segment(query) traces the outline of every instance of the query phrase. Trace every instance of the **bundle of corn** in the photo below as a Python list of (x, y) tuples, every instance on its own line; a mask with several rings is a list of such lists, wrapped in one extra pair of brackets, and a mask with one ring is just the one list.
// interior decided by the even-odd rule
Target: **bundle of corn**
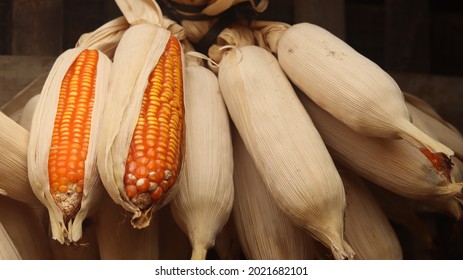
[(32, 205), (39, 205), (40, 203), (31, 190), (27, 175), (27, 150), (29, 134), (26, 130), (12, 120), (4, 114), (0, 112), (0, 152), (3, 158), (0, 170), (0, 176), (2, 176), (2, 180), (0, 180), (0, 195), (5, 195), (13, 199)]
[(339, 174), (340, 174), (345, 188), (347, 204), (345, 222), (345, 233), (346, 239), (352, 247), (356, 253), (355, 259), (371, 260), (402, 259), (402, 250), (398, 239), (394, 230), (380, 207), (359, 176), (352, 172), (341, 168)]
[[(44, 225), (34, 212), (36, 206), (31, 206), (11, 199), (6, 197), (0, 197), (0, 222), (3, 226), (10, 237), (14, 245), (21, 256), (22, 259), (33, 260), (42, 260), (51, 259), (51, 253), (48, 241), (47, 227)], [(0, 255), (2, 250), (0, 248)]]
[(276, 204), (298, 225), (310, 232), (314, 237), (330, 248), (336, 259), (352, 258), (353, 252), (343, 239), (344, 231), (344, 220), (345, 197), (343, 185), (332, 160), (320, 136), (274, 56), (261, 47), (253, 46), (243, 38), (252, 38), (252, 31), (244, 27), (223, 30), (217, 41), (226, 45), (233, 41), (233, 45), (221, 50), (219, 46), (212, 46), (209, 52), (211, 57), (220, 62), (218, 72), (220, 88), (231, 117), (267, 187)]
[(173, 215), (177, 223), (189, 237), (193, 250), (191, 259), (205, 259), (208, 249), (214, 246), (216, 236), (226, 223), (230, 215), (233, 202), (233, 157), (228, 115), (226, 108), (221, 95), (217, 78), (210, 70), (200, 65), (201, 61), (189, 55), (186, 60), (185, 77), (185, 124), (188, 128), (185, 136), (188, 140), (186, 144), (184, 164), (178, 195), (173, 199), (171, 207)]
[(235, 130), (233, 134), (234, 161), (235, 159), (234, 176), (236, 195), (233, 211), (233, 215), (243, 252), (247, 259), (262, 260), (282, 260), (313, 259), (315, 251), (313, 239), (301, 228), (295, 226), (285, 214), (276, 206), (263, 181), (241, 138)]
[(110, 197), (105, 194), (95, 220), (95, 224), (97, 241), (97, 246), (99, 250), (100, 258), (104, 260), (150, 260), (159, 259), (159, 229), (157, 220), (144, 229), (134, 229), (127, 218), (127, 213), (112, 201)]
[[(323, 28), (309, 23), (301, 23), (290, 26), (284, 23), (254, 22), (253, 29), (262, 30), (260, 42), (277, 54), (279, 63), (291, 80), (309, 97), (319, 106), (356, 132), (366, 136), (372, 136), (390, 139), (398, 139), (403, 138), (421, 151), (432, 162), (438, 161), (445, 165), (444, 168), (450, 168), (451, 163), (448, 157), (453, 156), (453, 151), (446, 146), (430, 137), (411, 123), (409, 113), (406, 106), (402, 92), (396, 82), (383, 70), (376, 64), (360, 54), (344, 42)], [(442, 166), (434, 166), (439, 171)]]
[(111, 68), (111, 60), (102, 52), (96, 48), (101, 47), (110, 52), (110, 45), (115, 45), (120, 35), (127, 26), (123, 18), (118, 18), (84, 37), (89, 40), (82, 39), (76, 48), (70, 49), (60, 55), (54, 64), (43, 87), (37, 106), (33, 115), (27, 159), (29, 180), (35, 195), (48, 209), (51, 223), (52, 237), (62, 243), (78, 242), (82, 235), (82, 222), (95, 208), (100, 195), (103, 191), (98, 174), (96, 160), (97, 140), (100, 136), (103, 107), (110, 97), (107, 93)]
[[(400, 195), (414, 199), (430, 199), (443, 198), (451, 201), (462, 196), (463, 184), (455, 183), (451, 177), (451, 170), (448, 165), (442, 162), (433, 163), (421, 152), (404, 140), (391, 140), (365, 136), (357, 133), (319, 107), (302, 93), (299, 93), (299, 97), (314, 121), (325, 143), (329, 148), (331, 155), (338, 161), (348, 168), (352, 169), (358, 174), (376, 184)], [(434, 165), (443, 166), (441, 172), (436, 169)]]
[[(98, 167), (104, 185), (113, 200), (127, 211), (133, 213), (132, 225), (138, 229), (149, 225), (152, 213), (169, 202), (176, 193), (176, 184), (182, 164), (184, 123), (183, 86), (183, 59), (182, 48), (176, 36), (182, 37), (182, 29), (163, 17), (160, 9), (156, 2), (150, 0), (138, 1), (117, 0), (117, 4), (131, 26), (124, 34), (115, 52), (109, 91), (112, 100), (111, 105), (105, 108), (103, 120), (107, 125), (102, 128), (102, 136), (99, 140), (98, 157)], [(171, 32), (164, 27), (170, 28)]]

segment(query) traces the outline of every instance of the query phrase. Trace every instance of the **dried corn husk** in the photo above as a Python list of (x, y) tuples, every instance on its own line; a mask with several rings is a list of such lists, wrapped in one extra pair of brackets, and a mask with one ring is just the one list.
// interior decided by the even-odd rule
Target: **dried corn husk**
[[(97, 139), (100, 137), (103, 106), (111, 97), (107, 94), (111, 65), (110, 59), (102, 52), (98, 50), (97, 74), (89, 144), (87, 156), (85, 162), (85, 171), (83, 195), (75, 199), (66, 200), (59, 206), (55, 202), (50, 192), (50, 185), (48, 175), (48, 161), (54, 124), (60, 92), (61, 84), (66, 73), (77, 57), (85, 49), (96, 49), (101, 46), (105, 51), (111, 49), (110, 45), (117, 44), (116, 39), (125, 27), (124, 23), (115, 26), (108, 24), (93, 32), (86, 40), (81, 40), (76, 48), (70, 49), (60, 55), (55, 62), (42, 90), (40, 98), (33, 116), (28, 152), (28, 170), (29, 180), (36, 196), (49, 211), (51, 225), (52, 237), (62, 243), (78, 242), (82, 235), (82, 223), (85, 218), (94, 211), (103, 190), (97, 169), (96, 158)], [(112, 22), (121, 23), (123, 19), (118, 19)]]
[(233, 157), (228, 116), (227, 111), (221, 95), (217, 78), (209, 69), (199, 65), (198, 61), (194, 59), (187, 59), (185, 71), (185, 124), (188, 129), (185, 136), (188, 140), (186, 144), (183, 172), (177, 196), (173, 199), (171, 209), (176, 222), (189, 237), (193, 250), (191, 259), (205, 259), (208, 249), (214, 246), (216, 237), (228, 220), (233, 203)]
[[(413, 122), (416, 126), (429, 135), (438, 141), (439, 141), (451, 148), (460, 159), (463, 158), (463, 137), (460, 132), (436, 114), (426, 113), (430, 111), (424, 111), (419, 107), (415, 106), (413, 103), (407, 102), (407, 107), (412, 117)], [(452, 157), (452, 162), (454, 159)]]
[(1, 163), (0, 174), (2, 180), (0, 180), (0, 195), (5, 195), (13, 199), (29, 204), (39, 205), (40, 203), (31, 190), (27, 175), (27, 150), (29, 134), (26, 130), (2, 113), (0, 113), (0, 153), (3, 159)]
[(319, 107), (300, 92), (299, 97), (314, 121), (324, 141), (329, 148), (331, 156), (348, 168), (353, 169), (356, 173), (380, 186), (400, 195), (414, 199), (427, 199), (446, 198), (450, 200), (460, 197), (463, 185), (455, 183), (451, 176), (450, 170), (437, 171), (433, 165), (424, 154), (404, 140), (393, 140), (368, 137), (355, 132)]
[(315, 255), (315, 247), (313, 239), (301, 228), (294, 225), (291, 221), (277, 206), (273, 198), (269, 193), (265, 184), (258, 171), (243, 142), (236, 131), (233, 135), (234, 161), (235, 159), (234, 176), (236, 195), (233, 211), (233, 215), (243, 252), (247, 259), (258, 260), (280, 260), (313, 259)]
[(222, 229), (218, 234), (216, 238), (216, 242), (214, 248), (220, 260), (238, 260), (242, 258), (242, 252), (240, 243), (237, 231), (233, 217), (233, 215), (231, 215), (228, 221)]
[(98, 246), (95, 226), (93, 217), (85, 219), (87, 220), (84, 223), (82, 237), (78, 244), (74, 244), (68, 245), (59, 243), (55, 240), (49, 239), (49, 241), (52, 253), (53, 259), (58, 260), (99, 260), (100, 258)]
[(178, 39), (183, 39), (183, 29), (176, 25), (171, 21), (163, 18), (160, 8), (155, 1), (147, 0), (134, 2), (123, 0), (115, 1), (131, 26), (124, 34), (115, 52), (111, 83), (109, 90), (112, 100), (111, 106), (106, 106), (103, 118), (105, 123), (110, 124), (102, 128), (104, 137), (100, 137), (98, 156), (98, 166), (103, 183), (107, 191), (113, 200), (127, 211), (133, 213), (132, 225), (137, 228), (143, 228), (149, 225), (152, 213), (167, 204), (176, 193), (178, 184), (174, 185), (163, 198), (146, 209), (141, 209), (130, 200), (125, 192), (123, 179), (125, 172), (125, 165), (130, 144), (140, 111), (144, 91), (147, 86), (149, 75), (157, 63), (171, 35), (176, 35)]
[(109, 196), (105, 195), (95, 221), (96, 233), (98, 241), (98, 246), (101, 259), (106, 260), (150, 260), (159, 259), (159, 225), (157, 219), (145, 229), (134, 229), (129, 222), (130, 215), (113, 202)]
[(162, 225), (159, 229), (159, 258), (162, 260), (186, 260), (191, 258), (192, 250), (188, 237), (180, 228), (175, 221), (172, 215), (171, 207), (168, 206), (163, 208), (158, 211), (159, 224)]
[[(264, 39), (259, 42), (271, 41), (281, 66), (290, 79), (309, 97), (319, 106), (355, 131), (364, 135), (392, 139), (402, 138), (426, 153), (430, 152), (437, 155), (429, 155), (429, 157), (438, 156), (450, 157), (454, 154), (451, 149), (430, 137), (411, 123), (409, 113), (405, 105), (403, 94), (395, 81), (383, 70), (376, 64), (360, 54), (344, 42), (326, 30), (316, 25), (308, 23), (295, 24), (284, 31), (285, 24), (273, 23), (280, 26), (271, 39)], [(254, 28), (263, 29), (262, 35), (271, 33), (269, 23), (254, 23)]]
[(43, 206), (30, 206), (20, 202), (4, 197), (0, 197), (0, 222), (6, 230), (20, 255), (22, 259), (33, 260), (44, 260), (51, 259), (51, 253), (48, 241), (47, 229), (38, 217), (35, 212), (37, 212), (37, 207), (44, 208)]
[(352, 172), (341, 168), (340, 173), (346, 193), (346, 197), (347, 203), (345, 219), (345, 233), (346, 239), (352, 247), (356, 253), (355, 259), (371, 260), (402, 259), (402, 251), (401, 246), (394, 230), (380, 207), (359, 176)]
[[(267, 187), (275, 202), (295, 223), (308, 231), (317, 239), (329, 247), (336, 259), (352, 258), (353, 252), (343, 239), (344, 229), (343, 221), (345, 204), (345, 196), (341, 180), (324, 144), (309, 116), (305, 111), (275, 58), (268, 52), (262, 48), (254, 46), (245, 46), (241, 47), (231, 47), (224, 53), (219, 66), (219, 84), (230, 115)], [(236, 35), (233, 40), (239, 45), (247, 44), (238, 40), (244, 36)], [(209, 49), (211, 57), (221, 56), (212, 53), (217, 47)], [(227, 43), (221, 35), (218, 41), (222, 40)]]
[(38, 95), (33, 96), (26, 104), (21, 114), (21, 116), (18, 123), (20, 125), (28, 131), (30, 131), (32, 125), (32, 121), (35, 110), (38, 104), (38, 102), (40, 98), (40, 94), (36, 94)]
[(1, 222), (0, 223), (0, 260), (21, 260), (22, 258), (16, 247), (10, 237), (8, 233)]

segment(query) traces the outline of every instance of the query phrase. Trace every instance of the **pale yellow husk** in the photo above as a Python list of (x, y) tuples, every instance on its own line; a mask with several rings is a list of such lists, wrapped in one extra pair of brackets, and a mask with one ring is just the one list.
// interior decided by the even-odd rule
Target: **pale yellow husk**
[(27, 165), (27, 150), (29, 138), (29, 134), (27, 131), (4, 114), (0, 112), (0, 153), (2, 157), (0, 172), (0, 176), (3, 180), (0, 180), (0, 195), (5, 195), (13, 199), (32, 205), (40, 205), (40, 201), (35, 196), (31, 188), (28, 180)]
[(22, 258), (19, 252), (10, 237), (8, 233), (1, 222), (0, 223), (0, 260), (21, 260)]
[(397, 260), (403, 258), (401, 246), (394, 230), (380, 207), (359, 176), (351, 171), (341, 168), (340, 173), (346, 193), (347, 204), (345, 218), (345, 233), (346, 239), (356, 252), (355, 259), (364, 260)]
[(400, 195), (414, 199), (435, 199), (443, 196), (451, 200), (461, 195), (463, 185), (456, 183), (442, 172), (437, 171), (427, 157), (416, 148), (404, 140), (393, 140), (370, 137), (362, 135), (354, 131), (319, 107), (301, 92), (299, 97), (314, 121), (325, 143), (328, 147), (333, 158), (360, 175), (376, 184)]
[(229, 218), (233, 202), (233, 156), (229, 123), (227, 111), (221, 95), (217, 78), (210, 70), (197, 64), (193, 61), (186, 60), (190, 62), (185, 69), (185, 90), (184, 94), (185, 112), (186, 139), (187, 139), (181, 180), (178, 193), (172, 201), (171, 209), (174, 217), (178, 224), (189, 237), (193, 250), (191, 259), (205, 259), (207, 250), (215, 245), (215, 239)]
[(33, 96), (25, 105), (20, 117), (18, 124), (20, 125), (28, 131), (30, 131), (32, 125), (32, 121), (35, 110), (38, 104), (38, 102), (40, 98), (40, 94), (36, 94), (38, 95)]
[(101, 259), (106, 260), (152, 260), (159, 259), (159, 224), (156, 218), (149, 226), (143, 229), (137, 229), (133, 228), (130, 222), (130, 213), (125, 212), (122, 208), (115, 204), (109, 196), (105, 195), (102, 201), (100, 209), (96, 215), (95, 224), (99, 251)]
[(243, 142), (237, 132), (233, 134), (234, 161), (235, 160), (234, 174), (235, 188), (236, 192), (233, 210), (233, 215), (243, 252), (247, 259), (254, 260), (291, 260), (314, 259), (315, 255), (315, 248), (314, 241), (303, 229), (296, 226), (290, 220), (277, 206), (274, 199), (269, 193), (265, 184), (258, 171)]
[(105, 107), (103, 118), (105, 125), (102, 129), (102, 136), (99, 140), (98, 149), (98, 166), (101, 178), (106, 189), (113, 200), (127, 211), (133, 213), (131, 222), (134, 227), (143, 228), (149, 225), (152, 213), (167, 204), (175, 195), (178, 189), (178, 183), (174, 184), (164, 198), (153, 204), (147, 209), (141, 209), (131, 202), (125, 193), (123, 179), (125, 172), (125, 165), (130, 144), (140, 111), (143, 95), (148, 83), (148, 77), (156, 65), (161, 55), (164, 51), (171, 34), (176, 35), (178, 39), (183, 39), (183, 29), (169, 20), (163, 18), (160, 8), (155, 1), (146, 0), (138, 1), (118, 0), (116, 2), (131, 26), (123, 35), (115, 52), (109, 89), (109, 94), (111, 98), (111, 105)]
[(441, 143), (433, 139), (414, 126), (410, 121), (410, 117), (405, 104), (403, 95), (397, 83), (382, 69), (376, 64), (360, 54), (347, 44), (326, 30), (316, 25), (308, 23), (300, 23), (289, 27), (285, 32), (277, 31), (282, 36), (273, 45), (277, 47), (276, 53), (281, 66), (290, 79), (308, 96), (319, 106), (355, 131), (364, 135), (391, 139), (402, 138), (419, 148), (425, 148), (435, 153), (442, 152), (448, 157), (453, 156), (453, 151)]
[(47, 227), (38, 217), (37, 212), (45, 207), (42, 206), (32, 206), (4, 197), (0, 197), (0, 222), (3, 226), (10, 237), (14, 245), (21, 256), (22, 259), (31, 260), (46, 260), (51, 259), (51, 253), (48, 241)]
[(95, 49), (97, 49), (102, 52), (111, 59), (113, 58), (115, 50), (126, 29), (130, 26), (125, 17), (121, 16), (110, 21), (100, 27), (94, 31), (89, 33), (85, 33), (81, 35), (77, 43), (76, 42), (76, 47)]
[(111, 66), (111, 61), (100, 51), (97, 67), (95, 94), (89, 145), (87, 157), (85, 163), (85, 172), (83, 196), (80, 209), (75, 216), (66, 223), (61, 211), (51, 196), (48, 174), (48, 161), (54, 123), (60, 91), (61, 83), (65, 74), (79, 54), (84, 50), (81, 48), (73, 48), (60, 55), (53, 66), (42, 90), (40, 98), (33, 116), (27, 156), (29, 181), (34, 192), (38, 199), (48, 208), (52, 232), (52, 237), (62, 243), (77, 242), (82, 236), (82, 223), (89, 213), (94, 211), (99, 197), (103, 190), (98, 174), (96, 159), (97, 140), (100, 136), (101, 128), (101, 114), (104, 104), (109, 100), (107, 92)]
[(293, 222), (307, 230), (317, 239), (330, 248), (337, 259), (352, 258), (354, 253), (343, 239), (344, 229), (343, 223), (345, 203), (345, 196), (342, 182), (331, 158), (320, 136), (279, 65), (277, 60), (268, 51), (256, 46), (246, 46), (242, 47), (231, 47), (225, 53), (219, 65), (219, 84), (230, 115), (239, 132), (269, 191), (276, 203)]

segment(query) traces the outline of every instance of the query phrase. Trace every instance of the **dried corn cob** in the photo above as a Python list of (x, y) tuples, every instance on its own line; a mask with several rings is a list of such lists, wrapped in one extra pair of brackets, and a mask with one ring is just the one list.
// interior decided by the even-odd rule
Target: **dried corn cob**
[[(239, 132), (269, 191), (277, 204), (295, 223), (308, 231), (317, 239), (330, 248), (336, 259), (352, 258), (353, 253), (347, 243), (343, 240), (344, 228), (343, 222), (345, 203), (344, 191), (341, 180), (321, 138), (285, 76), (276, 59), (268, 52), (262, 48), (254, 46), (243, 46), (247, 42), (240, 42), (244, 28), (235, 35), (231, 32), (233, 42), (244, 47), (230, 47), (223, 56), (219, 65), (219, 84), (230, 115)], [(218, 41), (228, 43), (227, 38), (220, 36)], [(210, 48), (210, 57), (218, 57), (211, 52), (219, 48)]]
[(376, 184), (400, 195), (414, 199), (435, 199), (440, 197), (452, 200), (462, 195), (462, 185), (452, 181), (450, 169), (437, 170), (434, 165), (417, 149), (404, 140), (393, 140), (368, 137), (357, 133), (319, 107), (302, 93), (299, 92), (299, 97), (314, 121), (324, 141), (329, 148), (331, 156), (345, 166), (352, 169), (358, 174)]
[[(100, 119), (98, 112), (102, 110), (108, 82), (111, 62), (105, 55), (96, 50), (75, 48), (67, 51), (58, 58), (45, 84), (33, 118), (28, 154), (29, 179), (36, 195), (43, 204), (48, 208), (50, 215), (53, 237), (62, 243), (79, 241), (82, 232), (81, 224), (92, 207), (102, 189), (99, 180), (96, 167), (96, 142), (90, 140), (98, 138)], [(87, 201), (83, 201), (84, 196)]]
[(394, 230), (380, 207), (359, 176), (352, 172), (341, 168), (340, 173), (346, 192), (346, 197), (347, 203), (345, 219), (345, 233), (346, 239), (356, 252), (355, 259), (374, 260), (397, 259), (402, 259), (402, 250), (398, 239)]
[(26, 130), (2, 113), (0, 111), (0, 152), (2, 155), (2, 168), (0, 168), (0, 176), (3, 178), (0, 181), (0, 195), (6, 195), (11, 198), (25, 203), (39, 205), (40, 201), (36, 198), (31, 190), (29, 182), (27, 178), (27, 150), (29, 134)]
[(280, 260), (313, 259), (315, 255), (315, 245), (313, 239), (301, 228), (295, 226), (287, 216), (276, 206), (274, 201), (267, 189), (253, 161), (248, 153), (242, 140), (235, 129), (233, 134), (234, 162), (235, 160), (234, 173), (234, 178), (236, 193), (233, 211), (233, 215), (243, 252), (247, 259), (262, 260)]
[(449, 169), (451, 164), (449, 157), (454, 154), (451, 149), (430, 137), (411, 123), (409, 113), (405, 105), (403, 94), (394, 80), (377, 65), (360, 54), (341, 40), (319, 26), (307, 23), (300, 23), (289, 27), (285, 24), (272, 23), (282, 28), (272, 27), (270, 22), (255, 22), (253, 27), (262, 30), (261, 36), (270, 36), (272, 29), (276, 32), (269, 38), (265, 38), (259, 42), (272, 41), (273, 51), (278, 55), (278, 60), (288, 77), (308, 96), (319, 106), (357, 132), (364, 135), (392, 139), (402, 138), (418, 148), (431, 161), (440, 160)]
[[(105, 127), (103, 133), (104, 137), (100, 138), (98, 162), (99, 171), (105, 187), (113, 200), (126, 210), (133, 213), (132, 223), (134, 227), (143, 228), (149, 224), (152, 213), (169, 202), (175, 193), (174, 186), (178, 178), (182, 161), (184, 109), (183, 100), (183, 58), (182, 49), (177, 38), (162, 26), (167, 26), (173, 30), (177, 27), (171, 21), (164, 19), (156, 2), (147, 0), (134, 2), (122, 0), (116, 2), (131, 26), (124, 34), (115, 52), (112, 78), (109, 91), (113, 99), (113, 105), (105, 109), (105, 123), (112, 124)], [(181, 33), (182, 29), (175, 29)]]
[(217, 77), (208, 69), (199, 65), (199, 62), (192, 58), (188, 58), (185, 73), (185, 97), (186, 125), (188, 129), (185, 136), (188, 140), (185, 151), (185, 158), (184, 175), (179, 182), (180, 189), (177, 195), (173, 200), (171, 208), (174, 218), (183, 231), (188, 235), (193, 248), (192, 259), (205, 259), (208, 249), (214, 246), (216, 236), (226, 223), (230, 215), (233, 202), (233, 158), (228, 116), (226, 108), (220, 93)]

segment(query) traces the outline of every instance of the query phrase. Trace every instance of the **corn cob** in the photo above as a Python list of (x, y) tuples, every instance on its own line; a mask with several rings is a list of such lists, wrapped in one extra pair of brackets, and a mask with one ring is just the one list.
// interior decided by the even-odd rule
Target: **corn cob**
[(150, 260), (159, 259), (159, 228), (157, 220), (148, 227), (140, 230), (133, 228), (126, 218), (126, 213), (112, 201), (106, 194), (102, 200), (101, 206), (96, 215), (95, 223), (97, 243), (99, 251), (99, 255), (102, 260)]
[(253, 161), (248, 153), (242, 140), (235, 129), (233, 135), (234, 159), (235, 163), (234, 172), (234, 178), (236, 193), (233, 211), (233, 215), (243, 252), (247, 259), (254, 260), (280, 260), (313, 259), (315, 254), (315, 247), (313, 239), (301, 228), (295, 226), (287, 216), (276, 206), (274, 201), (267, 189)]
[(231, 140), (227, 110), (221, 96), (217, 77), (209, 70), (199, 65), (197, 61), (191, 58), (187, 60), (185, 72), (185, 97), (186, 125), (188, 129), (185, 136), (188, 140), (185, 151), (185, 158), (184, 175), (179, 182), (180, 186), (177, 196), (173, 199), (171, 209), (176, 222), (189, 237), (193, 250), (191, 259), (205, 259), (208, 249), (214, 246), (216, 236), (226, 223), (230, 215), (233, 202), (233, 160)]
[(36, 205), (40, 205), (40, 201), (36, 198), (31, 190), (27, 176), (27, 151), (29, 134), (26, 130), (9, 118), (4, 114), (0, 112), (0, 152), (3, 158), (2, 163), (2, 168), (0, 168), (0, 176), (3, 178), (0, 181), (0, 195), (5, 195), (13, 199), (29, 204)]
[(36, 196), (49, 209), (53, 238), (62, 243), (76, 242), (80, 239), (82, 232), (81, 223), (94, 206), (102, 190), (96, 168), (96, 142), (91, 140), (98, 137), (100, 121), (99, 113), (103, 107), (109, 75), (110, 61), (104, 54), (96, 50), (75, 48), (65, 52), (56, 61), (44, 86), (33, 117), (28, 153), (28, 162), (29, 180)]
[[(353, 253), (347, 243), (343, 240), (344, 228), (343, 222), (345, 203), (344, 191), (341, 180), (321, 138), (285, 76), (276, 59), (264, 49), (255, 46), (231, 47), (224, 53), (219, 66), (219, 84), (230, 115), (239, 132), (269, 191), (277, 204), (293, 222), (307, 230), (317, 239), (330, 248), (336, 259), (352, 258)], [(240, 46), (246, 44), (239, 39), (245, 37), (238, 30), (236, 36), (230, 37)], [(228, 43), (227, 38), (220, 36), (218, 40)], [(212, 51), (219, 48), (210, 48), (210, 56), (214, 57)]]
[(155, 1), (140, 1), (134, 2), (122, 0), (115, 1), (131, 26), (123, 35), (114, 56), (112, 78), (109, 91), (114, 101), (112, 107), (105, 107), (104, 122), (112, 124), (105, 127), (99, 145), (98, 165), (104, 186), (114, 201), (133, 214), (132, 223), (133, 227), (142, 228), (148, 226), (152, 213), (168, 203), (176, 193), (176, 183), (182, 162), (184, 109), (183, 100), (183, 57), (181, 45), (173, 33), (162, 26), (168, 26), (177, 32), (182, 32), (172, 22), (162, 18), (162, 14)]
[[(290, 26), (276, 23), (283, 28), (273, 28), (276, 33), (260, 42), (272, 41), (273, 51), (277, 53), (279, 63), (293, 83), (317, 104), (353, 130), (364, 135), (392, 139), (403, 138), (421, 151), (431, 161), (439, 160), (449, 168), (451, 164), (449, 159), (454, 153), (451, 149), (430, 137), (411, 123), (409, 113), (405, 105), (403, 94), (394, 80), (377, 65), (360, 54), (341, 40), (319, 26), (307, 23), (301, 23)], [(254, 28), (263, 29), (266, 36), (272, 32), (269, 23), (254, 23)]]
[(380, 207), (359, 176), (352, 172), (341, 168), (340, 173), (346, 192), (346, 197), (347, 203), (345, 219), (345, 233), (346, 239), (356, 252), (355, 259), (371, 260), (390, 259), (402, 259), (402, 250), (398, 239), (394, 230)]
[(357, 133), (319, 107), (302, 93), (299, 91), (299, 97), (314, 121), (333, 158), (363, 177), (384, 188), (403, 196), (414, 199), (435, 199), (439, 197), (444, 197), (451, 200), (461, 196), (463, 185), (452, 181), (450, 169), (437, 170), (427, 157), (417, 149), (404, 140), (393, 140), (369, 137)]

